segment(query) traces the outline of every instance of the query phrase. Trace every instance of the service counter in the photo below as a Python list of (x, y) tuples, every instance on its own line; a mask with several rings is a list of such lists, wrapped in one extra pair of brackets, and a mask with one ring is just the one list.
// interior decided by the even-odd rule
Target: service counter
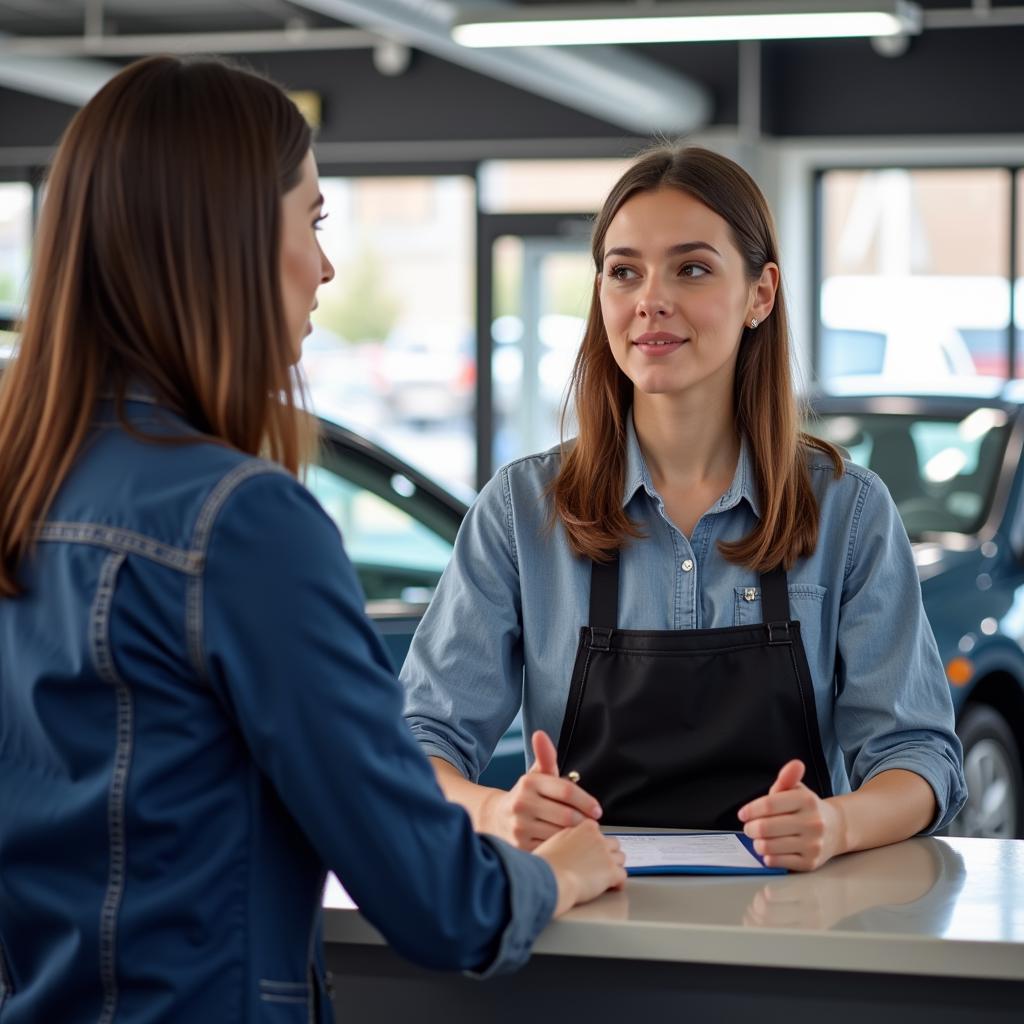
[(647, 1020), (765, 1024), (822, 1021), (827, 1024), (1024, 1023), (1024, 841), (929, 838), (842, 857), (811, 874), (776, 876), (686, 876), (631, 878), (623, 892), (609, 893), (551, 923), (538, 940), (530, 963), (517, 974), (484, 981), (415, 969), (387, 949), (378, 933), (334, 891), (328, 893), (325, 929), (328, 968), (334, 976), (336, 1020), (348, 1024), (429, 1021), (483, 1024)]

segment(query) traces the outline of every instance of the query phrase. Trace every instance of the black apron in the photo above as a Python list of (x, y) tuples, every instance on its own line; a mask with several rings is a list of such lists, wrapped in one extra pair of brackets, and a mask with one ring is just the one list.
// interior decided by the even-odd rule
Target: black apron
[(582, 627), (558, 749), (558, 763), (563, 773), (578, 772), (581, 786), (602, 804), (604, 825), (740, 830), (736, 811), (750, 800), (766, 794), (784, 763), (796, 757), (806, 764), (804, 783), (822, 797), (833, 795), (817, 722), (813, 689), (798, 622), (790, 618), (787, 576), (782, 567), (760, 576), (764, 623), (716, 629), (646, 631), (617, 629), (619, 556), (610, 563), (592, 563), (589, 626)]

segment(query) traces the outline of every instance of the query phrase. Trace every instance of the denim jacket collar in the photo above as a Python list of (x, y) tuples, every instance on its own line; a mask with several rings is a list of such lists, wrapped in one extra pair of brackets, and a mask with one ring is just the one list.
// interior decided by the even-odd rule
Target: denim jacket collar
[[(761, 517), (752, 456), (747, 438), (742, 436), (740, 454), (731, 484), (709, 511), (713, 514), (734, 508), (744, 498), (756, 516)], [(625, 508), (641, 487), (656, 501), (661, 500), (653, 484), (637, 437), (631, 409), (627, 421), (626, 451), (627, 455), (622, 504)]]

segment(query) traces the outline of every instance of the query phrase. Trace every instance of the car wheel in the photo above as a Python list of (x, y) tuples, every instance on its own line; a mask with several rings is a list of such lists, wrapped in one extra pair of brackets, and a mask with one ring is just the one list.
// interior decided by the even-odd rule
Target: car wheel
[(957, 728), (964, 750), (964, 769), (968, 792), (967, 802), (949, 829), (949, 835), (1012, 839), (1021, 835), (1024, 788), (1019, 750), (1012, 731), (1002, 716), (990, 707), (981, 704), (967, 707)]

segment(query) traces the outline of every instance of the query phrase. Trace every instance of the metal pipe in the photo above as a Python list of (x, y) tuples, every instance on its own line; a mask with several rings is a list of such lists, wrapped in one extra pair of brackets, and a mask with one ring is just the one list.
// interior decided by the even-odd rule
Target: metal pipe
[(26, 57), (137, 56), (160, 53), (239, 53), (280, 52), (302, 50), (339, 50), (372, 48), (382, 42), (380, 37), (358, 29), (332, 28), (288, 28), (280, 30), (205, 33), (156, 33), (140, 35), (94, 35), (51, 37), (5, 37), (0, 40), (0, 53)]

